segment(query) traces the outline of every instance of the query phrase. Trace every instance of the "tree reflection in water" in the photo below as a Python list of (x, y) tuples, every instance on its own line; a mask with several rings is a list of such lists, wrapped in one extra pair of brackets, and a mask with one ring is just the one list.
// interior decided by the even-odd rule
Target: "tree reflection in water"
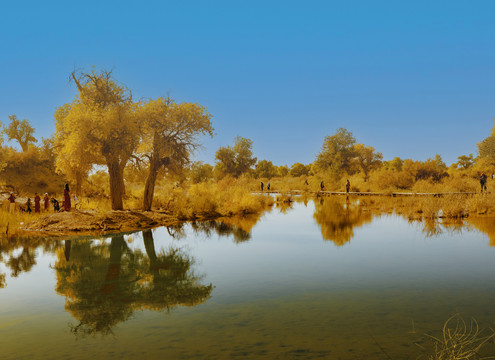
[(276, 203), (276, 207), (279, 211), (280, 213), (285, 214), (294, 209), (293, 204), (293, 199), (289, 197), (288, 200), (284, 201), (277, 201)]
[[(130, 249), (123, 235), (114, 236), (108, 241), (68, 240), (64, 242), (42, 238), (0, 238), (0, 261), (5, 265), (11, 276), (15, 277), (34, 268), (37, 254), (42, 249), (44, 253), (57, 253), (55, 267), (57, 279), (56, 291), (66, 297), (65, 309), (79, 322), (71, 328), (75, 334), (111, 334), (113, 329), (118, 323), (126, 321), (135, 311), (144, 309), (169, 311), (179, 306), (194, 306), (207, 300), (211, 296), (212, 285), (201, 284), (201, 278), (192, 272), (193, 260), (181, 250), (174, 248), (156, 253), (152, 230), (142, 232), (144, 251)], [(323, 239), (333, 241), (338, 247), (352, 240), (355, 228), (371, 222), (373, 215), (391, 214), (390, 208), (376, 205), (371, 211), (370, 206), (354, 200), (347, 200), (343, 197), (315, 198), (315, 210), (313, 216), (320, 228)], [(232, 236), (236, 244), (250, 239), (252, 230), (262, 214), (211, 221), (189, 223), (192, 230), (205, 235)], [(495, 247), (495, 222), (492, 217), (479, 217), (473, 216), (466, 219), (445, 219), (423, 218), (421, 222), (425, 236), (436, 236), (443, 231), (464, 231), (466, 224), (488, 235), (491, 245)], [(185, 223), (166, 228), (170, 235), (178, 240), (187, 234)], [(6, 274), (0, 274), (0, 288), (6, 286)], [(381, 204), (380, 200), (373, 200)]]
[(214, 234), (225, 237), (233, 236), (235, 242), (239, 243), (247, 241), (251, 239), (251, 231), (252, 229), (260, 219), (261, 215), (250, 214), (243, 217), (222, 218), (221, 220), (202, 221), (190, 223), (194, 233), (203, 233), (208, 237)]
[[(36, 263), (36, 249), (41, 248), (44, 252), (53, 253), (58, 245), (59, 241), (38, 237), (5, 237), (0, 239), (0, 262), (4, 263), (11, 272), (10, 277), (18, 277), (23, 272), (29, 272)], [(0, 273), (0, 288), (4, 288), (6, 285), (6, 274)]]
[(181, 239), (186, 237), (186, 225), (190, 225), (195, 234), (205, 234), (207, 238), (215, 234), (222, 237), (232, 236), (235, 242), (239, 243), (247, 241), (251, 239), (251, 231), (263, 214), (249, 214), (241, 217), (221, 218), (216, 220), (202, 221), (196, 221), (189, 223), (184, 223), (167, 227), (167, 230), (170, 236), (176, 239)]
[(321, 197), (315, 199), (315, 210), (313, 217), (321, 229), (323, 239), (333, 241), (335, 245), (342, 246), (351, 240), (354, 234), (353, 228), (372, 222), (372, 213), (363, 209), (357, 201), (351, 202), (348, 198), (344, 199), (341, 197)]
[(142, 233), (146, 254), (129, 248), (122, 235), (112, 237), (110, 243), (90, 241), (76, 241), (57, 251), (57, 260), (55, 267), (57, 278), (56, 292), (66, 297), (65, 307), (80, 323), (70, 327), (74, 334), (90, 335), (99, 333), (104, 335), (111, 334), (114, 326), (125, 321), (137, 310), (170, 310), (178, 306), (193, 306), (205, 301), (210, 297), (212, 285), (201, 285), (200, 278), (191, 271), (192, 259), (180, 250), (171, 248), (164, 252), (156, 253), (152, 231), (147, 230)]
[(467, 224), (476, 229), (486, 234), (489, 238), (490, 246), (495, 246), (495, 218), (487, 216), (470, 216), (467, 220)]

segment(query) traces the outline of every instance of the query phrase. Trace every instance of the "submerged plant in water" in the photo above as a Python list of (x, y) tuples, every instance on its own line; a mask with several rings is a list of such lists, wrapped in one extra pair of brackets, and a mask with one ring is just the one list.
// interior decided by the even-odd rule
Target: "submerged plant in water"
[(479, 352), (483, 346), (494, 339), (495, 333), (492, 329), (480, 330), (478, 323), (475, 319), (471, 319), (469, 326), (459, 314), (455, 314), (446, 321), (443, 327), (442, 336), (439, 338), (426, 334), (433, 342), (433, 354), (428, 356), (428, 360), (460, 360), (483, 359), (495, 359), (495, 356), (485, 357), (481, 356)]

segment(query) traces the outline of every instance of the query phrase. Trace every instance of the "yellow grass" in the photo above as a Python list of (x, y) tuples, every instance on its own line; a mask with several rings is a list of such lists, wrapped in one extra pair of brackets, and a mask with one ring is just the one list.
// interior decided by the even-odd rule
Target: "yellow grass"
[(43, 215), (45, 213), (35, 214), (33, 211), (31, 214), (27, 213), (21, 212), (17, 210), (12, 214), (3, 208), (0, 211), (0, 236), (9, 236), (18, 234), (23, 224), (31, 221)]

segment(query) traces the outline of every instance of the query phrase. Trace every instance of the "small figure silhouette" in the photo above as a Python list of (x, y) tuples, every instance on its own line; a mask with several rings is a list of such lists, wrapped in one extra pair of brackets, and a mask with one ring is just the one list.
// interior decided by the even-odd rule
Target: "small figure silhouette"
[(54, 209), (55, 212), (59, 212), (60, 210), (60, 206), (58, 201), (54, 198), (52, 198), (51, 201), (53, 203)]
[(9, 211), (12, 215), (14, 213), (15, 209), (15, 200), (16, 198), (13, 192), (11, 192), (9, 197), (8, 200), (10, 204), (9, 205)]
[(29, 213), (30, 214), (32, 212), (31, 207), (31, 200), (32, 199), (28, 198), (26, 203), (26, 207), (25, 211)]
[(480, 177), (481, 192), (486, 191), (487, 189), (486, 185), (487, 177), (483, 172)]

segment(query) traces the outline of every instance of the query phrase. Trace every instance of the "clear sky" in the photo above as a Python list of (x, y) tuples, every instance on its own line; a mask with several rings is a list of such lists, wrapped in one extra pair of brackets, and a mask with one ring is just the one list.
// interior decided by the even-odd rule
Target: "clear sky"
[(334, 134), (338, 128), (344, 127), (353, 132), (358, 142), (373, 146), (388, 160), (396, 156), (421, 160), (440, 154), (448, 164), (456, 161), (457, 156), (476, 152), (476, 143), (491, 134), (495, 115), (495, 1), (432, 1), (252, 1), (166, 1), (19, 1), (0, 1), (0, 120), (5, 124), (11, 114), (28, 119), (36, 129), (36, 137), (48, 137), (55, 131), (53, 115), (56, 108), (74, 98), (76, 91), (68, 80), (72, 70), (89, 70), (91, 65), (113, 70), (116, 79), (131, 89), (136, 99), (171, 95), (177, 101), (191, 101), (205, 105), (212, 114), (216, 136), (202, 139), (204, 149), (196, 154), (197, 159), (213, 163), (215, 151), (221, 146), (231, 145), (236, 135), (252, 139), (257, 158), (272, 160), (276, 165), (312, 162), (320, 150), (325, 136)]

